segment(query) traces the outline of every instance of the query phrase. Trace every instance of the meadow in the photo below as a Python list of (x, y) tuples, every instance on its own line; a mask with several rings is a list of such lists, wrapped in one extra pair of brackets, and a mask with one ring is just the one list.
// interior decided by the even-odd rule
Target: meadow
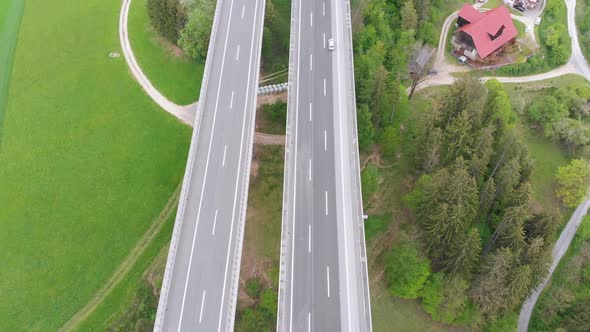
[[(0, 270), (2, 274), (0, 281), (0, 331), (41, 331), (56, 330), (86, 304), (111, 276), (159, 214), (182, 179), (190, 137), (190, 129), (160, 109), (145, 94), (131, 76), (123, 58), (109, 58), (109, 52), (121, 52), (118, 37), (118, 19), (121, 2), (117, 0), (89, 0), (80, 2), (28, 0), (26, 5), (18, 37), (5, 114), (0, 155)], [(125, 304), (118, 302), (106, 309), (116, 311)], [(150, 248), (145, 254), (155, 257), (159, 248)], [(155, 241), (161, 248), (166, 241)], [(170, 232), (171, 227), (164, 227), (164, 232)]]

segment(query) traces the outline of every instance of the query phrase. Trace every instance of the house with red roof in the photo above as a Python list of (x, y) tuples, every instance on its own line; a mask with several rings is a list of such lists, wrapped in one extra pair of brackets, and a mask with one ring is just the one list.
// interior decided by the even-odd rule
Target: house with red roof
[(518, 32), (512, 20), (509, 10), (504, 5), (482, 13), (469, 4), (465, 4), (458, 13), (457, 25), (458, 29), (453, 35), (451, 42), (456, 53), (463, 55), (472, 60), (476, 61), (484, 59), (490, 55), (499, 51), (505, 46), (513, 42), (518, 34)]

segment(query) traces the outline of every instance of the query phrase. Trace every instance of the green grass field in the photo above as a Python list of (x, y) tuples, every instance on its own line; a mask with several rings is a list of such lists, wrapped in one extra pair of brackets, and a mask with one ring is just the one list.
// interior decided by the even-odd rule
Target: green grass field
[(156, 31), (151, 27), (145, 4), (147, 0), (134, 0), (131, 4), (128, 24), (130, 42), (134, 53), (140, 66), (155, 88), (172, 101), (181, 105), (185, 105), (195, 102), (199, 97), (200, 90), (204, 68), (204, 62), (197, 62), (188, 57), (177, 47), (158, 35)]
[(7, 100), (8, 89), (17, 37), (21, 18), (24, 7), (24, 0), (5, 0), (0, 5), (0, 142), (2, 137), (2, 132), (3, 116)]
[[(145, 94), (131, 76), (123, 58), (109, 59), (109, 51), (120, 51), (117, 26), (120, 7), (119, 0), (89, 0), (80, 2), (28, 0), (19, 33), (4, 122), (4, 132), (0, 157), (0, 250), (2, 254), (0, 286), (0, 331), (45, 331), (56, 330), (87, 303), (129, 253), (161, 210), (182, 178), (191, 131), (156, 106)], [(116, 302), (106, 310), (118, 311)]]

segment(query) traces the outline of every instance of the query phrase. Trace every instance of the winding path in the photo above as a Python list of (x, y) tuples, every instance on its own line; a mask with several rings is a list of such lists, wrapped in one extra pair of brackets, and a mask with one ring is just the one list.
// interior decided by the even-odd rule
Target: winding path
[[(133, 76), (150, 98), (164, 110), (177, 118), (182, 122), (190, 126), (194, 125), (198, 101), (189, 105), (178, 105), (168, 99), (158, 91), (144, 73), (139, 65), (132, 49), (128, 34), (128, 17), (130, 8), (131, 0), (123, 0), (120, 16), (119, 25), (119, 35), (122, 52)], [(258, 132), (255, 132), (254, 141), (256, 144), (267, 145), (285, 145), (285, 135), (275, 135)], [(263, 100), (273, 100), (271, 97)]]
[(524, 303), (519, 316), (518, 323), (518, 332), (527, 332), (530, 318), (536, 302), (544, 288), (550, 279), (552, 274), (557, 267), (560, 260), (566, 252), (577, 230), (588, 210), (590, 206), (590, 200), (586, 200), (578, 206), (556, 242), (552, 253), (553, 261), (548, 274), (546, 277), (531, 294)]

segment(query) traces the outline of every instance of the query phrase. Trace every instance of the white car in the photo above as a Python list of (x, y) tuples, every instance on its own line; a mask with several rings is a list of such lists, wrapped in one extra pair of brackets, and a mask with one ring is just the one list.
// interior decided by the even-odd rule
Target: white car
[(332, 51), (335, 49), (334, 39), (332, 38), (331, 37), (328, 41), (328, 48), (331, 52)]
[(532, 31), (532, 26), (527, 26), (525, 30), (526, 33), (528, 33)]
[(535, 25), (540, 25), (541, 21), (541, 18), (539, 17), (537, 17), (535, 21)]

